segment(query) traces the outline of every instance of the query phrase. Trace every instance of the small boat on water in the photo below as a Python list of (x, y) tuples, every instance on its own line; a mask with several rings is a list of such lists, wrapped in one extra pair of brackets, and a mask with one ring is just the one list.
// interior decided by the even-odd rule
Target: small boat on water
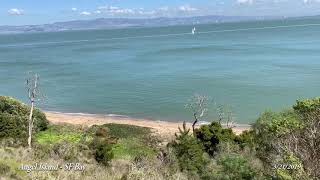
[(192, 34), (194, 35), (196, 31), (196, 30), (195, 26), (192, 30)]

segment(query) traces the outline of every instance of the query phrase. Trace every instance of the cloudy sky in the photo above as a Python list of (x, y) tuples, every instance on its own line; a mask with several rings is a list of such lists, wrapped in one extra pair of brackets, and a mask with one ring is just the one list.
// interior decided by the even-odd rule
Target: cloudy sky
[(189, 16), (208, 15), (265, 16), (294, 16), (315, 15), (320, 14), (320, 0), (0, 0), (0, 25), (39, 24), (82, 19), (91, 19), (105, 17), (134, 17), (138, 18), (147, 17), (168, 17)]

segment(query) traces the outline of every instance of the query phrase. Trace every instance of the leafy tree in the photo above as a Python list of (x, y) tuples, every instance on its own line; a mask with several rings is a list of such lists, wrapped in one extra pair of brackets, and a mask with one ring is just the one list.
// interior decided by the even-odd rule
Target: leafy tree
[[(2, 96), (0, 96), (0, 139), (7, 138), (22, 139), (26, 137), (27, 136), (28, 128), (28, 118), (30, 110), (30, 107), (10, 97)], [(34, 125), (33, 131), (36, 132), (42, 131), (46, 129), (47, 129), (49, 123), (48, 122), (44, 113), (43, 113), (38, 109), (34, 109), (33, 113)]]
[(180, 169), (183, 171), (187, 171), (191, 173), (198, 174), (196, 173), (200, 174), (204, 172), (205, 167), (208, 163), (204, 157), (204, 153), (203, 148), (202, 146), (194, 136), (189, 134), (190, 130), (186, 128), (186, 124), (184, 122), (182, 130), (179, 126), (179, 134), (176, 134), (176, 138), (173, 142), (169, 144), (169, 147), (172, 147), (175, 153), (179, 163)]
[(290, 110), (286, 110), (279, 113), (268, 111), (262, 114), (254, 125), (254, 128), (257, 132), (258, 133), (266, 135), (269, 134), (270, 136), (279, 137), (283, 135), (288, 134), (298, 129), (304, 128), (303, 127), (303, 123), (299, 117), (294, 111)]
[(255, 134), (255, 141), (258, 155), (270, 168), (276, 154), (277, 149), (277, 144), (280, 140), (280, 139), (297, 130), (303, 128), (303, 124), (295, 112), (291, 110), (287, 110), (279, 113), (268, 111), (262, 114), (257, 121), (253, 126)]
[(316, 99), (299, 100), (298, 99), (296, 103), (293, 107), (294, 110), (301, 115), (306, 115), (306, 116), (311, 113), (315, 113), (315, 112), (319, 111), (320, 107), (320, 98), (314, 98)]
[(302, 129), (290, 135), (287, 139), (283, 145), (289, 149), (292, 154), (300, 159), (306, 172), (313, 178), (319, 178), (320, 176), (320, 143), (320, 98), (313, 98), (315, 99), (298, 100), (296, 104), (292, 107), (295, 111), (300, 117), (304, 125)]
[(215, 152), (217, 152), (218, 148), (218, 144), (221, 142), (231, 141), (233, 142), (235, 141), (237, 136), (233, 133), (232, 129), (228, 128), (223, 128), (220, 123), (216, 122), (214, 122), (209, 125), (203, 125), (198, 129), (196, 129), (194, 133), (197, 139), (201, 142), (204, 147), (205, 150), (209, 155), (214, 156)]
[[(261, 115), (254, 127), (256, 135), (255, 139), (258, 155), (265, 164), (266, 168), (266, 173), (274, 177), (282, 179), (310, 179), (320, 177), (319, 171), (320, 165), (319, 159), (320, 155), (320, 106), (319, 99), (314, 99), (312, 100), (297, 101), (297, 104), (293, 106), (294, 111), (291, 110), (278, 113), (271, 112), (267, 112)], [(287, 164), (296, 166), (301, 165), (301, 169), (292, 171), (287, 169), (270, 169), (275, 164)]]

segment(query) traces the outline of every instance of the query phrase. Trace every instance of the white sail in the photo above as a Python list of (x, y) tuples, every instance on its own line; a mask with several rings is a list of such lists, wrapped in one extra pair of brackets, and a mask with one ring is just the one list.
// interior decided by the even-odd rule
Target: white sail
[(195, 26), (192, 30), (192, 34), (195, 34), (196, 29)]

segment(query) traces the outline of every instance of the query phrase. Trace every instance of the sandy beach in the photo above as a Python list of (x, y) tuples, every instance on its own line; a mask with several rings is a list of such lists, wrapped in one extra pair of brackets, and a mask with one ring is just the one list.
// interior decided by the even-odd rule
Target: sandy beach
[[(156, 120), (136, 119), (127, 117), (109, 116), (100, 115), (84, 114), (58, 113), (60, 112), (45, 112), (47, 118), (51, 123), (56, 124), (69, 124), (85, 126), (100, 125), (109, 123), (124, 124), (132, 125), (151, 128), (155, 134), (168, 138), (172, 137), (175, 133), (179, 131), (178, 128), (182, 126), (182, 122), (172, 122)], [(235, 127), (234, 126), (233, 131), (237, 134), (239, 134), (245, 130), (251, 129), (249, 125), (239, 125)], [(191, 128), (191, 123), (187, 123), (187, 127)]]

